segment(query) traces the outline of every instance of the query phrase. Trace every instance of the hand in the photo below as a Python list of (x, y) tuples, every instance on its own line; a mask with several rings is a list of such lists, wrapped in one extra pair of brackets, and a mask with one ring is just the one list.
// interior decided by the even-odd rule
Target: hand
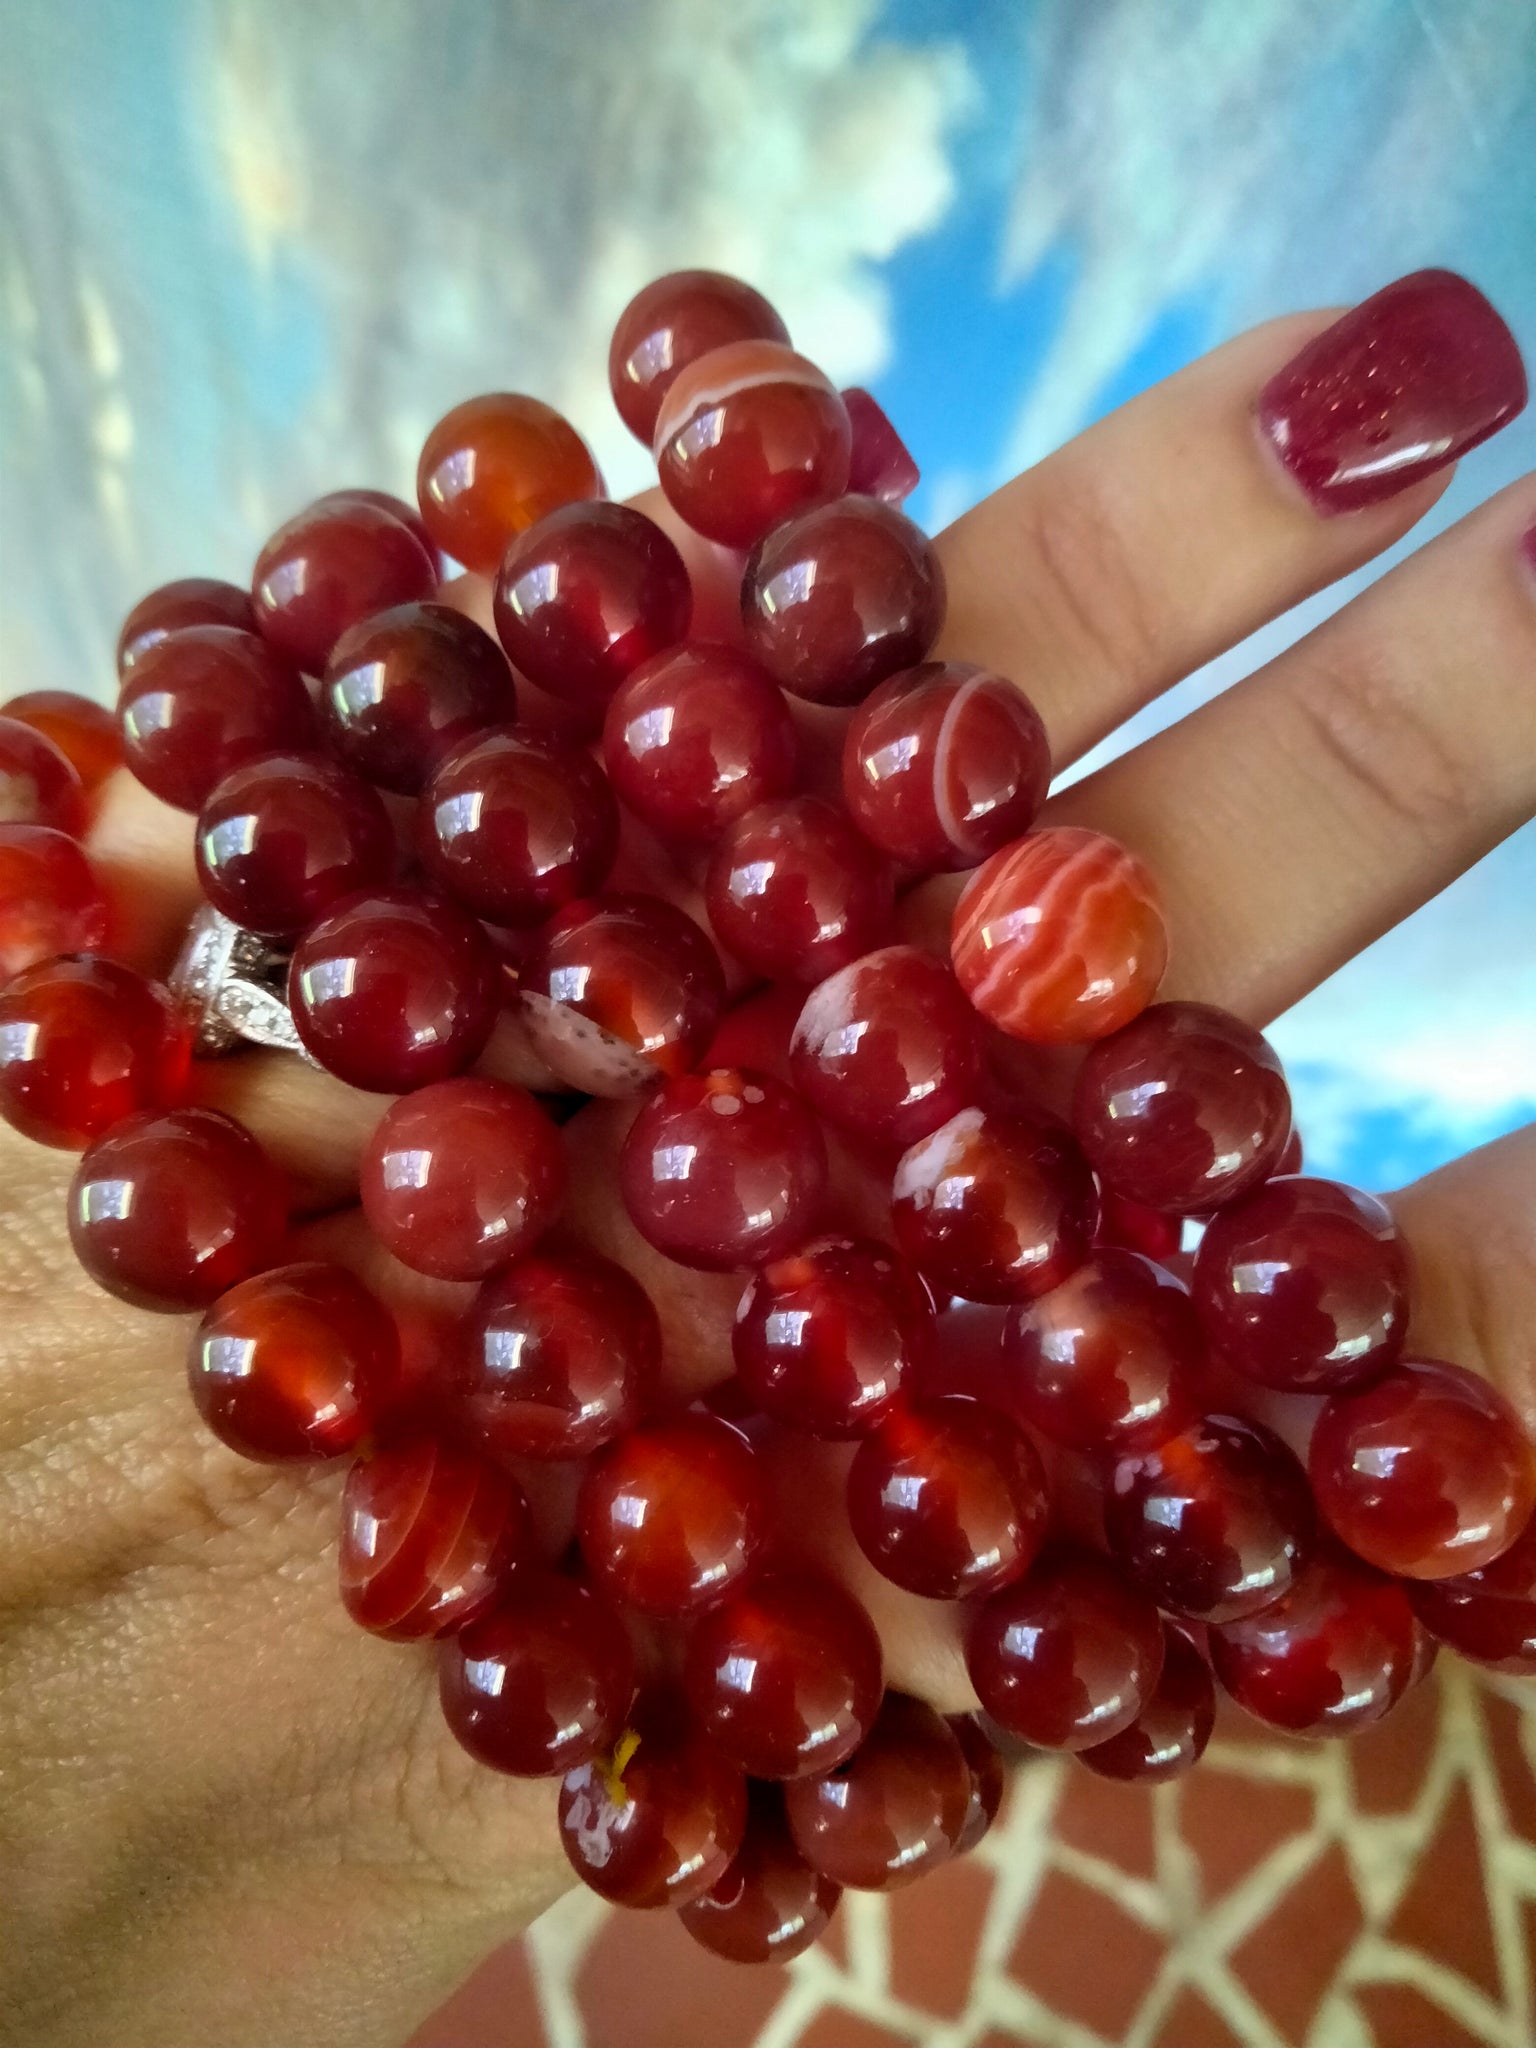
[[(137, 1313), (96, 1291), (73, 1263), (62, 1220), (71, 1160), (0, 1133), (0, 1214), (5, 1236), (0, 1482), (8, 1508), (0, 1584), (0, 1848), (10, 1882), (0, 1949), (0, 2035), (39, 2048), (396, 2044), (490, 1945), (526, 1924), (567, 1882), (548, 1785), (513, 1782), (470, 1764), (439, 1724), (431, 1652), (378, 1643), (352, 1628), (335, 1600), (333, 1539), (339, 1477), (246, 1465), (202, 1434), (182, 1384), (186, 1323)], [(1482, 507), (1252, 678), (1054, 800), (1050, 816), (1107, 830), (1141, 853), (1163, 884), (1174, 948), (1167, 993), (1221, 1003), (1262, 1025), (1477, 859), (1536, 809), (1536, 588), (1520, 546), (1536, 519), (1536, 482), (1529, 478)], [(961, 520), (940, 539), (952, 597), (944, 650), (1011, 674), (1039, 705), (1062, 769), (1174, 681), (1399, 539), (1434, 503), (1446, 473), (1348, 517), (1321, 517), (1254, 434), (1252, 406), (1265, 383), (1331, 316), (1286, 318), (1240, 338), (1115, 414)], [(1529, 1131), (1469, 1157), (1395, 1198), (1419, 1261), (1415, 1346), (1488, 1373), (1536, 1428), (1536, 1139)], [(421, 1301), (423, 1286), (389, 1264), (345, 1210), (360, 1142), (383, 1105), (289, 1059), (253, 1053), (200, 1069), (203, 1098), (239, 1113), (296, 1177), (311, 1243), (354, 1261), (392, 1301)], [(613, 1200), (611, 1162), (624, 1112), (597, 1104), (571, 1126), (577, 1224), (634, 1265), (659, 1298), (679, 1390), (722, 1376), (734, 1283), (667, 1269), (641, 1245)], [(91, 849), (119, 900), (127, 952), (160, 972), (195, 899), (189, 823), (119, 777), (106, 793)], [(828, 1503), (831, 1548), (880, 1619), (891, 1680), (951, 1708), (969, 1704), (953, 1617), (871, 1579)], [(912, 932), (941, 944), (954, 884), (940, 880), (907, 900)]]

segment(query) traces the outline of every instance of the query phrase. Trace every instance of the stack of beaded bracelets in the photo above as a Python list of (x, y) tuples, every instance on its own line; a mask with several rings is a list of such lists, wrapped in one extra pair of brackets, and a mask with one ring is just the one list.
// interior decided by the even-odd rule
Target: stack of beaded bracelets
[[(259, 1460), (352, 1460), (343, 1491), (339, 1575), (349, 1613), (384, 1637), (438, 1639), (447, 1725), (492, 1769), (560, 1778), (559, 1827), (575, 1870), (610, 1900), (675, 1908), (700, 1942), (738, 1960), (790, 1956), (822, 1930), (842, 1887), (905, 1884), (984, 1835), (1002, 1793), (1001, 1742), (1070, 1751), (1108, 1777), (1165, 1777), (1200, 1757), (1219, 1687), (1271, 1727), (1338, 1736), (1380, 1719), (1444, 1644), (1505, 1670), (1536, 1672), (1536, 1465), (1513, 1410), (1473, 1375), (1404, 1354), (1408, 1262), (1389, 1212), (1370, 1196), (1303, 1174), (1280, 1063), (1251, 1027), (1204, 1005), (1154, 1001), (1167, 949), (1154, 885), (1135, 857), (1094, 832), (1034, 826), (1051, 771), (1041, 720), (1010, 681), (931, 654), (945, 606), (936, 553), (899, 508), (917, 472), (869, 394), (836, 391), (748, 286), (696, 271), (648, 286), (618, 322), (610, 381), (699, 563), (739, 581), (740, 617), (717, 616), (661, 525), (611, 501), (574, 428), (532, 398), (493, 394), (456, 407), (427, 437), (416, 509), (373, 490), (323, 497), (262, 548), (250, 590), (194, 579), (152, 592), (122, 629), (118, 720), (79, 698), (22, 697), (0, 719), (0, 1111), (33, 1139), (83, 1151), (68, 1210), (77, 1255), (103, 1287), (143, 1309), (202, 1312), (188, 1367), (195, 1404), (226, 1445)], [(362, 1211), (395, 1262), (475, 1290), (424, 1365), (390, 1311), (341, 1264), (292, 1260), (285, 1176), (238, 1121), (192, 1102), (192, 1058), (244, 1040), (287, 1046), (357, 1088), (390, 1095), (361, 1159)], [(97, 784), (119, 759), (164, 802), (192, 813), (206, 903), (167, 989), (107, 957), (107, 906), (79, 842)], [(885, 1580), (927, 1600), (966, 1602), (966, 1663), (984, 1714), (951, 1717), (884, 1687), (880, 1640), (859, 1597)], [(601, 1246), (561, 1219), (569, 1150), (603, 1108), (562, 1130), (586, 1096), (639, 1098), (617, 1154), (622, 1212)], [(948, 960), (896, 939), (896, 897), (962, 870)], [(494, 581), (495, 638), (438, 593), (444, 557)], [(525, 1497), (551, 1460), (571, 1474), (575, 1518), (552, 1540)], [(1024, 1046), (1078, 1049), (1068, 1093), (1049, 1097)]]

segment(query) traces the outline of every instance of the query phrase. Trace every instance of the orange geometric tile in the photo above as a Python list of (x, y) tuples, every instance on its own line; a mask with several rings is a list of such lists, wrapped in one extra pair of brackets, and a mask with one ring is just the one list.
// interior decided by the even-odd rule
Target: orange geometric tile
[(1463, 1975), (1494, 1999), (1502, 1999), (1503, 1991), (1494, 1933), (1489, 1914), (1478, 1829), (1467, 1787), (1458, 1781), (1386, 1931), (1389, 1938), (1416, 1949)]
[(1439, 2006), (1414, 1988), (1403, 1984), (1360, 1985), (1353, 1993), (1354, 2001), (1369, 2029), (1373, 2048), (1487, 2048), (1483, 2038), (1468, 2032)]
[(1183, 1783), (1180, 1800), (1180, 1825), (1183, 1838), (1200, 1862), (1205, 1900), (1214, 1901), (1242, 1880), (1279, 1846), (1311, 1827), (1314, 1816), (1313, 1796), (1306, 1788), (1261, 1781), (1202, 1764)]
[(994, 1881), (991, 1871), (976, 1861), (965, 1858), (944, 1866), (920, 1883), (891, 1894), (887, 1903), (890, 1955), (891, 1992), (905, 2003), (949, 2019), (963, 2016), (970, 1996), (975, 1961)]
[[(796, 2039), (795, 2048), (911, 2048), (911, 2036), (893, 2034), (842, 2008), (826, 2007)], [(707, 2039), (725, 2048), (728, 2041), (735, 2048), (734, 2037), (716, 2033), (712, 2014)], [(690, 2041), (701, 2038), (695, 2034)]]
[(1497, 1771), (1509, 1827), (1521, 1839), (1536, 1844), (1536, 1778), (1522, 1744), (1521, 1727), (1531, 1721), (1532, 1708), (1522, 1709), (1486, 1687), (1479, 1694), (1486, 1727), (1489, 1751)]
[(1135, 2015), (1163, 1960), (1164, 1938), (1127, 1914), (1115, 1900), (1059, 1870), (1048, 1871), (1008, 1963), (1009, 1974), (1056, 2012), (1117, 2041)]
[[(699, 2015), (709, 2014), (710, 2038), (723, 2043), (750, 2044), (787, 1988), (789, 1975), (783, 1966), (740, 1966), (716, 1958), (693, 1941), (669, 1911), (613, 1911), (582, 1960), (575, 1988), (586, 2031), (585, 2048), (679, 2048), (698, 2039)], [(512, 2041), (518, 2037), (505, 2033), (493, 2039)], [(470, 2048), (461, 2039), (452, 2048)]]
[(1248, 2048), (1248, 2044), (1192, 1989), (1184, 1988), (1167, 2016), (1151, 2048)]
[(1434, 1673), (1403, 1699), (1381, 1724), (1352, 1738), (1347, 1750), (1357, 1809), (1369, 1815), (1410, 1812), (1422, 1788), (1439, 1736), (1441, 1698), (1438, 1673)]
[(1293, 1882), (1269, 1915), (1250, 1932), (1230, 1958), (1232, 1970), (1286, 2038), (1300, 2044), (1318, 2007), (1363, 1925), (1363, 1916), (1342, 1850), (1334, 1844)]
[(499, 2041), (516, 2041), (519, 2048), (543, 2048), (545, 2038), (537, 1995), (523, 1942), (513, 1940), (495, 1951), (444, 2006), (405, 2044), (405, 2048), (476, 2048)]
[(1063, 1843), (1109, 1862), (1130, 1875), (1150, 1880), (1156, 1873), (1151, 1794), (1149, 1788), (1105, 1779), (1080, 1766), (1070, 1769), (1057, 1804), (1054, 1832)]

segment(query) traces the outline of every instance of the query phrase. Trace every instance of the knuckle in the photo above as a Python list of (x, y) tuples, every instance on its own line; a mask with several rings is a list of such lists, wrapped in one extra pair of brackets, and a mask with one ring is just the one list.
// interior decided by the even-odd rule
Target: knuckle
[(1132, 539), (1112, 501), (1112, 488), (1087, 465), (1060, 460), (1049, 489), (1026, 495), (1022, 509), (1022, 560), (1026, 563), (1023, 600), (1043, 612), (1048, 643), (1065, 651), (1075, 666), (1111, 676), (1150, 679), (1160, 676), (1167, 658), (1163, 621), (1166, 608), (1152, 587)]

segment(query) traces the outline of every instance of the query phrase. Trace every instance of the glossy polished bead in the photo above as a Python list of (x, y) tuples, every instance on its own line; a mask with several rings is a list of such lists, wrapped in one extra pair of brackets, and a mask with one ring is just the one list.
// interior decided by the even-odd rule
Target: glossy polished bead
[(472, 1426), (496, 1455), (568, 1460), (585, 1456), (638, 1425), (658, 1389), (662, 1349), (659, 1319), (646, 1293), (624, 1268), (588, 1250), (544, 1250), (520, 1256), (481, 1288), (467, 1322), (459, 1388), (461, 1404)]
[(205, 1108), (139, 1112), (123, 1120), (83, 1156), (70, 1189), (68, 1216), (71, 1241), (82, 1266), (105, 1290), (140, 1308), (170, 1312), (205, 1308), (231, 1287), (276, 1263), (287, 1222), (287, 1197), (283, 1177), (248, 1131), (229, 1117)]
[(732, 547), (747, 549), (784, 520), (809, 505), (841, 495), (848, 486), (852, 432), (841, 396), (819, 369), (782, 343), (756, 339), (725, 344), (696, 359), (676, 377), (658, 409), (653, 444), (662, 489), (679, 517), (705, 537)]
[(516, 1776), (560, 1776), (611, 1747), (624, 1723), (634, 1691), (634, 1655), (626, 1628), (611, 1608), (589, 1589), (565, 1577), (524, 1567), (504, 1586), (495, 1608), (451, 1639), (441, 1652), (440, 1693), (445, 1720), (458, 1742), (479, 1762)]
[(850, 420), (851, 440), (849, 491), (900, 506), (920, 482), (919, 468), (878, 401), (862, 387), (849, 387), (841, 393)]
[(1283, 1442), (1263, 1425), (1228, 1416), (1213, 1416), (1141, 1455), (1123, 1458), (1113, 1467), (1105, 1497), (1105, 1524), (1112, 1552), (1164, 1610), (1197, 1621), (1222, 1622), (1255, 1613), (1286, 1592), (1314, 1552), (1316, 1520), (1304, 1470)]
[(517, 1482), (484, 1453), (429, 1436), (383, 1446), (358, 1459), (349, 1471), (342, 1499), (339, 1569), (342, 1602), (352, 1619), (371, 1632), (396, 1641), (445, 1636), (488, 1611), (504, 1581), (533, 1554), (532, 1521)]
[(754, 1787), (745, 1839), (730, 1868), (708, 1894), (680, 1909), (680, 1924), (700, 1945), (727, 1961), (748, 1964), (783, 1963), (811, 1947), (827, 1927), (840, 1896), (839, 1887), (809, 1867), (790, 1838), (778, 1793), (766, 1787)]
[(883, 943), (889, 934), (893, 911), (893, 883), (887, 866), (836, 808), (820, 798), (800, 797), (763, 804), (728, 827), (717, 843), (705, 879), (705, 901), (718, 942), (747, 967), (769, 979), (815, 983)]
[(258, 636), (227, 626), (197, 626), (181, 629), (148, 647), (136, 660), (123, 685), (118, 708), (126, 764), (138, 780), (169, 805), (197, 813), (213, 788), (234, 768), (264, 753), (309, 747), (314, 736), (314, 717), (308, 694), (296, 670)]
[(655, 522), (633, 507), (602, 502), (563, 506), (515, 538), (505, 552), (494, 587), (497, 632), (513, 665), (538, 687), (563, 700), (603, 707), (624, 679), (643, 662), (685, 638), (692, 611), (692, 592), (687, 570), (674, 543)]
[(467, 400), (449, 411), (429, 432), (419, 461), (417, 484), (421, 515), (436, 544), (446, 555), (479, 575), (494, 576), (511, 539), (560, 506), (603, 497), (602, 481), (590, 451), (567, 419), (542, 401), (522, 394), (494, 393)]
[(1323, 1394), (1357, 1387), (1380, 1375), (1401, 1353), (1407, 1323), (1408, 1254), (1387, 1207), (1374, 1197), (1331, 1181), (1300, 1176), (1270, 1180), (1213, 1217), (1196, 1254), (1191, 1295), (1211, 1345), (1233, 1366), (1266, 1386)]
[(481, 1280), (535, 1243), (557, 1216), (565, 1188), (565, 1163), (558, 1130), (532, 1096), (508, 1082), (462, 1075), (427, 1085), (391, 1104), (367, 1139), (358, 1171), (362, 1209), (375, 1236), (403, 1264), (437, 1279)]
[(892, 1213), (899, 1247), (939, 1291), (976, 1301), (1001, 1303), (1033, 1299), (1055, 1287), (1090, 1255), (1097, 1218), (1097, 1197), (1090, 1172), (1065, 1128), (1034, 1117), (968, 1108), (910, 1148), (897, 1164), (893, 1181)]
[(347, 487), (325, 494), (315, 502), (317, 508), (357, 501), (391, 516), (414, 535), (439, 574), (442, 566), (437, 549), (417, 507), (392, 493), (365, 487)]
[(0, 1116), (34, 1141), (66, 1149), (82, 1149), (133, 1112), (174, 1106), (182, 1098), (190, 1061), (190, 1030), (166, 990), (110, 959), (78, 954), (37, 964), (10, 981), (0, 993)]
[(1079, 1760), (1098, 1775), (1115, 1780), (1155, 1783), (1179, 1776), (1197, 1764), (1209, 1741), (1215, 1714), (1214, 1684), (1208, 1664), (1181, 1629), (1165, 1627), (1163, 1667), (1158, 1686), (1134, 1722), (1111, 1740), (1078, 1752)]
[(1521, 1535), (1502, 1555), (1488, 1565), (1450, 1579), (1410, 1582), (1408, 1590), (1418, 1620), (1435, 1638), (1464, 1657), (1510, 1674), (1536, 1676), (1536, 1520), (1534, 1516)]
[(748, 1815), (745, 1777), (707, 1742), (676, 1727), (642, 1728), (638, 1745), (619, 1773), (601, 1760), (580, 1764), (562, 1782), (557, 1815), (562, 1845), (574, 1871), (587, 1886), (612, 1903), (636, 1910), (684, 1906), (719, 1883), (742, 1843)]
[(1358, 1556), (1397, 1576), (1432, 1580), (1458, 1576), (1494, 1562), (1519, 1535), (1536, 1509), (1536, 1453), (1512, 1405), (1484, 1379), (1451, 1364), (1406, 1358), (1368, 1388), (1330, 1399), (1316, 1420), (1309, 1455), (1310, 1478), (1319, 1507), (1335, 1532)]
[(668, 1080), (644, 1102), (625, 1139), (619, 1162), (620, 1190), (630, 1218), (649, 1243), (680, 1264), (714, 1271), (761, 1264), (783, 1255), (814, 1232), (820, 1219), (828, 1176), (825, 1142), (815, 1118), (795, 1094), (765, 1075), (746, 1070), (718, 1069)]
[(44, 826), (76, 836), (83, 830), (86, 819), (83, 785), (78, 774), (61, 749), (42, 732), (9, 716), (0, 715), (0, 823)]
[(457, 609), (433, 602), (400, 605), (364, 620), (341, 636), (332, 652), (318, 700), (321, 724), (333, 749), (364, 779), (401, 794), (417, 794), (444, 758), (466, 740), (493, 725), (510, 722), (516, 715), (515, 683), (505, 655), (487, 633)]
[(614, 402), (627, 428), (651, 449), (660, 405), (679, 374), (700, 357), (728, 343), (761, 339), (787, 344), (790, 336), (780, 316), (764, 296), (742, 281), (715, 271), (694, 269), (669, 273), (643, 287), (621, 313), (611, 340), (608, 365), (609, 383)]
[(911, 946), (881, 947), (826, 978), (807, 997), (790, 1041), (794, 1084), (823, 1117), (860, 1137), (903, 1148), (930, 1134), (975, 1099), (981, 1067), (978, 1021), (950, 971), (939, 961)]
[(967, 1670), (985, 1711), (1006, 1731), (1039, 1748), (1077, 1751), (1109, 1740), (1133, 1724), (1155, 1694), (1163, 1659), (1163, 1625), (1150, 1599), (1130, 1585), (1107, 1561), (1087, 1551), (1057, 1551), (1040, 1560), (1024, 1578), (998, 1592), (974, 1611), (967, 1643)]
[(1003, 1757), (989, 1738), (976, 1714), (947, 1716), (948, 1724), (959, 1742), (970, 1772), (970, 1794), (966, 1820), (955, 1846), (956, 1855), (966, 1855), (977, 1846), (994, 1824), (1007, 1789), (1007, 1770)]
[(891, 857), (922, 873), (969, 868), (1014, 842), (1031, 827), (1047, 793), (1051, 772), (1049, 741), (1037, 711), (1017, 687), (994, 672), (961, 662), (927, 662), (891, 676), (862, 703), (845, 731), (841, 784), (849, 811), (864, 835)]
[(358, 498), (333, 497), (314, 504), (280, 527), (259, 552), (253, 575), (252, 598), (260, 634), (282, 654), (310, 674), (322, 676), (338, 639), (347, 629), (387, 608), (431, 597), (438, 582), (438, 565), (413, 532), (385, 508)]
[(1181, 1217), (1167, 1215), (1125, 1198), (1101, 1186), (1101, 1214), (1097, 1241), (1100, 1246), (1134, 1251), (1160, 1264), (1181, 1255), (1183, 1233)]
[(322, 754), (266, 754), (235, 769), (215, 786), (200, 812), (194, 849), (199, 879), (210, 903), (238, 926), (274, 937), (294, 937), (348, 894), (389, 880), (395, 865), (395, 840), (390, 820), (376, 789)]
[(569, 902), (600, 889), (612, 865), (618, 842), (618, 808), (598, 765), (577, 748), (552, 738), (502, 727), (469, 742), (442, 761), (426, 791), (421, 814), (420, 851), (435, 878), (484, 919), (513, 926), (541, 923)]
[(785, 1788), (785, 1809), (794, 1843), (811, 1866), (841, 1886), (884, 1891), (907, 1885), (948, 1859), (967, 1822), (970, 1797), (970, 1770), (956, 1735), (945, 1720), (923, 1701), (888, 1693), (871, 1730), (849, 1761), (832, 1773), (795, 1780)]
[(849, 1521), (861, 1549), (883, 1575), (906, 1590), (931, 1599), (960, 1599), (989, 1593), (1021, 1576), (1037, 1554), (1046, 1532), (1050, 1505), (1041, 1461), (1028, 1437), (1006, 1416), (969, 1400), (951, 1396), (902, 1404), (861, 1443), (847, 1475)]
[(494, 955), (480, 927), (453, 904), (426, 891), (401, 887), (364, 893), (343, 901), (302, 936), (290, 961), (288, 991), (295, 1026), (306, 1047), (322, 1065), (355, 1088), (398, 1093), (452, 1076), (474, 1061), (487, 1042), (496, 1014), (500, 983)]
[(864, 1436), (891, 1412), (904, 1377), (922, 1366), (933, 1344), (933, 1304), (919, 1278), (882, 1244), (834, 1237), (816, 1240), (761, 1267), (749, 1282), (736, 1312), (731, 1341), (738, 1377), (757, 1409), (785, 1424), (831, 1440)]
[(1114, 1035), (1091, 1048), (1080, 1070), (1073, 1099), (1073, 1125), (1090, 1163), (1106, 1186), (1155, 1210), (1180, 1214), (1206, 1214), (1244, 1193), (1276, 1171), (1290, 1131), (1290, 1100), (1279, 1060), (1264, 1038), (1239, 1018), (1201, 1003), (1171, 1002), (1153, 1005)]
[(63, 954), (90, 951), (103, 945), (108, 935), (109, 913), (106, 899), (79, 844), (67, 835), (49, 827), (0, 823), (0, 987), (29, 967)]
[(179, 579), (152, 590), (131, 609), (121, 627), (116, 650), (116, 666), (122, 679), (148, 649), (171, 634), (192, 626), (228, 626), (254, 634), (258, 629), (249, 590), (218, 579), (192, 577)]
[(767, 1535), (767, 1486), (750, 1443), (736, 1430), (715, 1416), (691, 1413), (629, 1433), (600, 1452), (585, 1474), (578, 1505), (578, 1535), (588, 1567), (614, 1597), (652, 1616), (675, 1618), (700, 1613), (719, 1602), (752, 1570)]
[(875, 498), (850, 495), (803, 511), (768, 533), (752, 552), (742, 576), (741, 609), (748, 646), (776, 681), (795, 696), (824, 704), (857, 704), (884, 679), (925, 659), (943, 622), (946, 596), (945, 576), (931, 541), (905, 514)]
[(1381, 1719), (1407, 1688), (1415, 1661), (1414, 1617), (1403, 1585), (1340, 1551), (1317, 1555), (1286, 1593), (1256, 1614), (1211, 1629), (1208, 1640), (1216, 1678), (1237, 1704), (1263, 1722), (1293, 1734), (1315, 1737), (1346, 1736)]
[(78, 775), (87, 798), (92, 795), (109, 773), (121, 764), (123, 755), (121, 735), (114, 712), (95, 700), (68, 691), (40, 690), (21, 694), (0, 705), (0, 719), (12, 719), (43, 735), (63, 754)]
[(780, 691), (756, 664), (737, 650), (711, 642), (679, 646), (654, 657), (628, 676), (609, 704), (603, 735), (604, 761), (620, 800), (665, 838), (708, 842), (760, 803), (790, 794), (798, 778), (799, 750), (793, 721)]
[(683, 1677), (688, 1701), (711, 1742), (736, 1764), (758, 1779), (791, 1779), (832, 1770), (850, 1757), (874, 1721), (883, 1696), (880, 1641), (865, 1611), (853, 1597), (830, 1580), (800, 1572), (775, 1572), (762, 1575), (696, 1623), (688, 1643)]
[(643, 1091), (659, 1078), (681, 1074), (695, 1066), (712, 1039), (726, 996), (721, 964), (706, 934), (683, 912), (659, 897), (617, 894), (568, 904), (540, 931), (518, 972), (519, 1003), (532, 1043), (554, 1073), (573, 1088), (602, 1096), (626, 1096)]
[(1042, 1298), (1013, 1308), (1004, 1326), (1003, 1350), (1017, 1408), (1046, 1437), (1073, 1450), (1118, 1452), (1151, 1449), (1191, 1423), (1197, 1410), (1203, 1341), (1186, 1289), (1167, 1270), (1132, 1252), (1103, 1248)]
[(391, 1316), (353, 1275), (337, 1265), (303, 1261), (261, 1273), (230, 1288), (206, 1313), (189, 1349), (188, 1374), (192, 1399), (209, 1430), (242, 1456), (262, 1462), (327, 1460), (352, 1450), (374, 1424), (399, 1370), (399, 1342)]
[(954, 970), (973, 1003), (999, 1030), (1030, 1043), (1074, 1044), (1103, 1038), (1132, 1020), (1152, 999), (1167, 962), (1167, 936), (1155, 884), (1140, 861), (1105, 835), (1066, 826), (1037, 830), (991, 857), (968, 881), (955, 907), (951, 939)]

